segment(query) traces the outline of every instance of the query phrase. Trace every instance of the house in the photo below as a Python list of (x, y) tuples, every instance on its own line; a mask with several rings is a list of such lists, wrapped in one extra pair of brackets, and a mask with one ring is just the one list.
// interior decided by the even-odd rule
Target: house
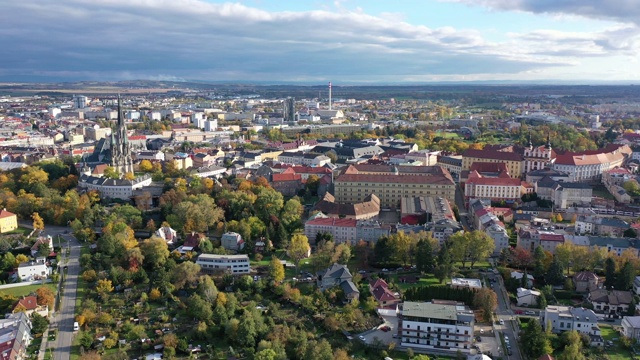
[[(511, 274), (511, 278), (515, 279), (521, 282), (524, 275), (522, 272), (516, 271), (512, 271)], [(528, 287), (532, 287), (533, 285), (534, 278), (531, 274), (527, 274), (527, 285)]]
[(622, 334), (626, 337), (637, 340), (640, 340), (640, 316), (625, 316), (621, 323), (622, 330)]
[(633, 283), (633, 291), (635, 295), (640, 295), (640, 276), (636, 276)]
[[(543, 313), (543, 327), (554, 333), (559, 333), (574, 330), (587, 335), (591, 338), (591, 346), (603, 345), (603, 340), (601, 335), (601, 331), (598, 325), (598, 319), (595, 313), (591, 309), (569, 307), (569, 306), (551, 305), (546, 307)], [(549, 325), (552, 328), (548, 329)]]
[(347, 266), (335, 263), (327, 269), (317, 273), (317, 286), (323, 291), (337, 286), (341, 287), (348, 301), (359, 298), (359, 292), (356, 285), (352, 281), (352, 276)]
[(588, 300), (593, 306), (595, 312), (613, 315), (619, 315), (626, 314), (633, 300), (633, 294), (629, 291), (614, 290), (609, 292), (605, 289), (597, 289), (590, 292), (588, 296)]
[(583, 271), (578, 273), (574, 275), (573, 280), (576, 290), (576, 292), (589, 292), (598, 288), (599, 280), (598, 276), (592, 272), (587, 271)]
[(528, 289), (524, 288), (517, 288), (517, 295), (516, 293), (517, 301), (517, 306), (534, 306), (538, 305), (538, 300), (540, 296), (540, 292), (538, 291)]
[(0, 211), (0, 233), (4, 233), (12, 231), (18, 229), (17, 215), (8, 211), (4, 207), (4, 209)]
[(385, 307), (399, 303), (401, 299), (398, 293), (395, 293), (388, 288), (388, 284), (382, 279), (377, 279), (369, 283), (369, 288), (372, 295), (380, 307)]
[(18, 266), (18, 276), (21, 281), (31, 281), (46, 278), (50, 275), (50, 270), (47, 266), (45, 262), (45, 258), (39, 258), (35, 261), (33, 261), (22, 263)]
[(23, 311), (26, 315), (30, 317), (34, 312), (44, 317), (48, 317), (48, 309), (46, 305), (37, 305), (37, 296), (25, 296), (20, 299), (16, 304), (13, 310), (13, 314), (19, 311)]
[(161, 238), (166, 241), (167, 245), (175, 245), (178, 239), (177, 238), (177, 232), (169, 226), (163, 226), (157, 230), (155, 234), (157, 236)]
[[(31, 248), (31, 256), (35, 257), (38, 253), (41, 245), (44, 244), (48, 245), (49, 253), (53, 252), (53, 241), (52, 236), (49, 235), (45, 236), (41, 236), (39, 237)], [(50, 254), (46, 254), (47, 257)]]
[(331, 218), (343, 218), (360, 220), (365, 219), (375, 218), (379, 215), (380, 209), (380, 199), (373, 193), (366, 197), (365, 197), (363, 202), (354, 204), (342, 203), (335, 203), (335, 197), (329, 193), (325, 193), (321, 200), (316, 203), (312, 209), (312, 211), (319, 211)]
[(221, 239), (221, 243), (222, 247), (228, 250), (237, 251), (241, 250), (244, 246), (244, 242), (240, 234), (233, 232), (227, 232), (222, 235)]
[(197, 249), (204, 240), (206, 240), (206, 236), (204, 234), (195, 232), (191, 232), (191, 233), (186, 235), (185, 238), (183, 246), (185, 247), (189, 247), (193, 249)]
[(423, 350), (438, 350), (438, 352), (448, 352), (454, 355), (458, 353), (469, 354), (473, 343), (474, 327), (475, 321), (473, 311), (466, 306), (455, 302), (435, 300), (431, 302), (416, 302), (406, 301), (398, 307), (398, 333), (400, 337), (400, 346)]

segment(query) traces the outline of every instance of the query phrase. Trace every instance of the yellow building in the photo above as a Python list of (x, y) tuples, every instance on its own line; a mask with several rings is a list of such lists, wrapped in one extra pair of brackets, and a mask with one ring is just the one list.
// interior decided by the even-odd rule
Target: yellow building
[(399, 208), (402, 197), (415, 197), (426, 196), (443, 197), (454, 203), (455, 199), (455, 184), (449, 172), (438, 166), (401, 166), (397, 167), (385, 165), (363, 165), (350, 165), (337, 177), (334, 183), (335, 187), (335, 196), (336, 202), (348, 203), (353, 204), (363, 202), (366, 197), (373, 193), (380, 199), (380, 207), (394, 209)]
[(472, 164), (476, 162), (493, 163), (505, 163), (508, 171), (512, 178), (521, 178), (523, 174), (524, 164), (524, 159), (522, 155), (515, 152), (491, 150), (481, 150), (467, 149), (462, 155), (462, 170), (470, 170)]
[(12, 231), (18, 229), (17, 215), (10, 212), (7, 212), (6, 208), (0, 211), (0, 233), (4, 233)]

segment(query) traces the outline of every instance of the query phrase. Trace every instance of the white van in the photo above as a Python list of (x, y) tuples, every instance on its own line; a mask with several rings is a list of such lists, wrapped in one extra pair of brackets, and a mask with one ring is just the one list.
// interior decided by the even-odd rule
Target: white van
[(74, 325), (73, 330), (75, 331), (79, 331), (79, 324), (78, 322), (74, 322)]

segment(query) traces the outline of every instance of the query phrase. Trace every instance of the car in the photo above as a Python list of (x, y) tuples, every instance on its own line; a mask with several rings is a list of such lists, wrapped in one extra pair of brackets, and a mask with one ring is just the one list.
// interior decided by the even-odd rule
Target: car
[(476, 339), (477, 342), (482, 342), (482, 338), (479, 336), (477, 336)]
[(508, 351), (508, 355), (511, 356), (512, 355), (512, 351), (509, 347)]
[(387, 272), (390, 271), (386, 268), (383, 268), (382, 271), (383, 272)]
[(394, 338), (398, 338), (398, 335), (399, 334), (395, 333), (391, 336)]
[(607, 318), (603, 320), (606, 322), (615, 322), (615, 319), (611, 318)]
[(505, 323), (503, 319), (500, 319), (499, 322), (500, 325), (504, 325)]
[(537, 314), (533, 311), (525, 311), (525, 313), (523, 314), (528, 315), (535, 315)]
[(360, 335), (358, 337), (361, 341), (365, 342), (366, 340), (364, 336)]
[(524, 313), (520, 310), (516, 310), (515, 313), (518, 315), (520, 315)]
[(365, 274), (368, 272), (364, 270), (361, 270), (357, 272), (360, 274)]
[(484, 329), (480, 329), (480, 334), (484, 334)]

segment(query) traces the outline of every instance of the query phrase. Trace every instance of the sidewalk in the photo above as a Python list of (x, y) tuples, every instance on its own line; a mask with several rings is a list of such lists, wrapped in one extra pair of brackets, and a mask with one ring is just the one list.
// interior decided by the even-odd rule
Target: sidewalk
[(42, 341), (38, 355), (38, 360), (44, 360), (45, 353), (46, 353), (47, 346), (48, 340), (49, 342), (48, 335), (49, 331), (49, 327), (47, 327), (47, 328), (43, 334), (42, 335)]

